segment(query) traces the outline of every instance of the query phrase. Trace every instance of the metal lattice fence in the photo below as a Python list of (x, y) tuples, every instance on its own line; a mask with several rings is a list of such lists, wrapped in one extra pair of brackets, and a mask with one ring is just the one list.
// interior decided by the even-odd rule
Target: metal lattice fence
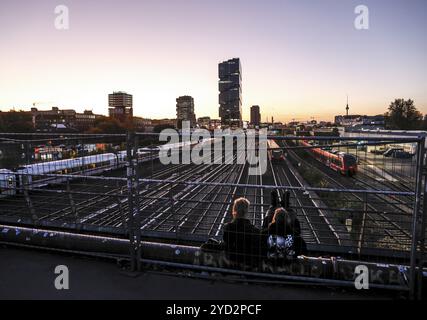
[[(267, 170), (258, 174), (250, 174), (252, 165), (246, 161), (239, 161), (239, 157), (257, 157), (257, 153), (239, 154), (238, 150), (249, 150), (249, 146), (237, 138), (233, 141), (229, 150), (223, 138), (197, 139), (187, 145), (176, 146), (168, 151), (181, 157), (201, 144), (207, 145), (211, 152), (196, 151), (202, 160), (200, 164), (191, 163), (163, 164), (159, 158), (162, 151), (156, 135), (128, 133), (127, 135), (92, 135), (2, 134), (0, 142), (1, 157), (0, 186), (0, 223), (4, 226), (18, 226), (129, 239), (131, 260), (134, 268), (139, 267), (145, 256), (142, 249), (144, 241), (158, 241), (175, 245), (199, 246), (208, 243), (207, 247), (231, 251), (221, 242), (233, 221), (233, 202), (242, 196), (251, 202), (245, 217), (260, 235), (257, 240), (261, 249), (245, 254), (278, 266), (277, 254), (283, 254), (270, 226), (282, 217), (274, 211), (285, 206), (285, 216), (297, 221), (288, 232), (294, 241), (301, 238), (307, 249), (303, 250), (304, 256), (340, 256), (349, 261), (363, 261), (392, 264), (409, 268), (407, 284), (413, 295), (420, 280), (424, 261), (425, 217), (425, 140), (424, 136), (410, 137), (325, 137), (268, 136)], [(241, 231), (236, 229), (234, 238), (239, 239)], [(228, 152), (233, 161), (224, 162)], [(213, 153), (217, 146), (221, 146), (221, 153)], [(259, 260), (251, 270), (259, 270)]]

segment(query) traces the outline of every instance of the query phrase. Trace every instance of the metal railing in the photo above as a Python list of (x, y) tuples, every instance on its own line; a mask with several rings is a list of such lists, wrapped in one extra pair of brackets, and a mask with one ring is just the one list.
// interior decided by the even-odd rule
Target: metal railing
[[(425, 211), (426, 206), (425, 137), (386, 138), (382, 137), (319, 137), (271, 136), (284, 156), (278, 160), (269, 155), (267, 171), (261, 175), (248, 175), (249, 164), (238, 163), (236, 150), (224, 150), (220, 155), (208, 154), (209, 160), (222, 159), (226, 152), (233, 152), (233, 164), (219, 164), (214, 161), (199, 165), (191, 164), (178, 164), (162, 165), (155, 147), (155, 134), (128, 133), (127, 135), (88, 135), (0, 134), (0, 149), (9, 156), (0, 174), (0, 224), (14, 226), (22, 226), (116, 237), (129, 240), (129, 254), (133, 269), (139, 269), (144, 258), (143, 242), (156, 240), (170, 244), (199, 245), (211, 240), (223, 241), (224, 227), (233, 220), (232, 208), (235, 198), (244, 197), (251, 201), (247, 218), (265, 237), (258, 238), (263, 241), (271, 235), (266, 222), (274, 206), (280, 208), (280, 204), (272, 204), (272, 192), (279, 192), (279, 202), (287, 190), (290, 198), (286, 211), (292, 213), (299, 223), (299, 230), (292, 229), (293, 237), (301, 237), (307, 246), (306, 255), (328, 255), (344, 257), (348, 260), (401, 265), (409, 268), (408, 289), (413, 297), (420, 294), (425, 255)], [(41, 149), (46, 144), (76, 151), (62, 154), (61, 159), (82, 159), (80, 164), (72, 168), (49, 156), (44, 159), (35, 157), (35, 148)], [(339, 167), (332, 165), (342, 153), (354, 156), (358, 167), (357, 172), (350, 177), (342, 174)], [(395, 148), (397, 153), (384, 157), (384, 150)], [(416, 153), (409, 157), (404, 149), (409, 147)], [(327, 151), (325, 157), (316, 155), (317, 150)], [(262, 260), (271, 248), (259, 253)], [(36, 171), (33, 163), (45, 163)], [(107, 153), (115, 156), (106, 158)]]

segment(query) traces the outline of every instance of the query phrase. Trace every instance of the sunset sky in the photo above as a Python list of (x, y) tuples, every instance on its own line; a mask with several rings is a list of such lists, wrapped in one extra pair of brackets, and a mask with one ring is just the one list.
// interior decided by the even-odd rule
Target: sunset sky
[[(278, 121), (309, 120), (312, 116), (319, 120), (332, 120), (334, 115), (345, 113), (346, 94), (350, 95), (350, 113), (365, 114), (383, 113), (394, 98), (412, 98), (420, 111), (427, 114), (427, 0), (300, 0), (296, 1), (276, 0), (80, 0), (68, 1), (60, 0), (0, 0), (0, 109), (4, 111), (12, 108), (28, 110), (35, 101), (40, 109), (55, 106), (79, 110), (91, 109), (95, 112), (107, 114), (107, 93), (122, 90), (134, 95), (134, 114), (148, 118), (175, 117), (175, 98), (181, 95), (194, 96), (196, 116), (218, 117), (218, 62), (238, 56), (242, 64), (243, 90), (243, 118), (249, 121), (249, 107), (255, 103), (261, 106), (262, 120), (273, 115)], [(54, 28), (54, 8), (60, 4), (68, 5), (70, 12), (70, 29), (59, 31)], [(369, 7), (370, 13), (370, 30), (356, 30), (354, 26), (354, 8), (361, 3)]]

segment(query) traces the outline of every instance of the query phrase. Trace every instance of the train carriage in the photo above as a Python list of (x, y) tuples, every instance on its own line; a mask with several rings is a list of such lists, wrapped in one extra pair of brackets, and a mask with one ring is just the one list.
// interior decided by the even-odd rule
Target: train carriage
[(36, 188), (45, 186), (49, 184), (54, 184), (64, 182), (66, 178), (55, 176), (46, 176), (52, 174), (64, 175), (77, 174), (95, 175), (105, 171), (112, 170), (124, 165), (124, 155), (120, 154), (106, 153), (107, 154), (102, 154), (63, 160), (40, 163), (38, 163), (21, 167), (16, 170), (17, 180), (19, 187)]
[(284, 160), (284, 155), (283, 151), (279, 145), (273, 140), (268, 140), (268, 155), (272, 162), (279, 162)]
[(0, 198), (6, 197), (6, 196), (15, 194), (16, 186), (16, 179), (15, 174), (13, 171), (5, 169), (0, 169)]
[[(88, 175), (93, 175), (100, 174), (106, 171), (117, 169), (125, 166), (127, 158), (127, 151), (120, 151), (116, 153), (107, 153), (68, 159), (38, 163), (23, 166), (14, 171), (4, 169), (0, 169), (0, 198), (10, 195), (16, 194), (17, 190), (38, 188), (53, 184), (57, 184), (65, 182), (70, 177), (62, 177), (59, 175), (77, 175), (81, 174)], [(174, 144), (168, 144), (159, 146), (152, 148), (139, 148), (137, 151), (138, 162), (150, 161), (158, 158), (160, 152), (164, 152), (168, 150), (179, 150), (184, 146), (194, 147), (198, 142), (187, 141)], [(210, 140), (203, 143), (210, 143), (213, 141)]]
[(357, 160), (355, 156), (348, 153), (340, 152), (336, 154), (320, 148), (313, 147), (309, 142), (303, 140), (299, 142), (303, 146), (310, 147), (306, 150), (311, 153), (316, 159), (332, 169), (344, 175), (348, 176), (352, 176), (357, 173), (358, 168), (357, 165)]

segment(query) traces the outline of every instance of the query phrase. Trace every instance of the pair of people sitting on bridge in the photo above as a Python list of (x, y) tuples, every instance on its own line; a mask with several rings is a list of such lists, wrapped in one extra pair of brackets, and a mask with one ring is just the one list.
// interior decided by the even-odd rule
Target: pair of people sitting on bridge
[(289, 209), (289, 203), (290, 193), (286, 192), (282, 194), (282, 200), (279, 204), (278, 194), (275, 190), (271, 196), (271, 205), (264, 219), (261, 230), (254, 226), (248, 218), (250, 202), (244, 198), (239, 198), (234, 201), (232, 212), (233, 217), (232, 221), (224, 225), (223, 236), (223, 244), (229, 258), (234, 262), (252, 265), (264, 257), (277, 260), (284, 261), (293, 259), (297, 256), (305, 253), (306, 249), (305, 243), (301, 236), (301, 230), (300, 225), (295, 213)]

